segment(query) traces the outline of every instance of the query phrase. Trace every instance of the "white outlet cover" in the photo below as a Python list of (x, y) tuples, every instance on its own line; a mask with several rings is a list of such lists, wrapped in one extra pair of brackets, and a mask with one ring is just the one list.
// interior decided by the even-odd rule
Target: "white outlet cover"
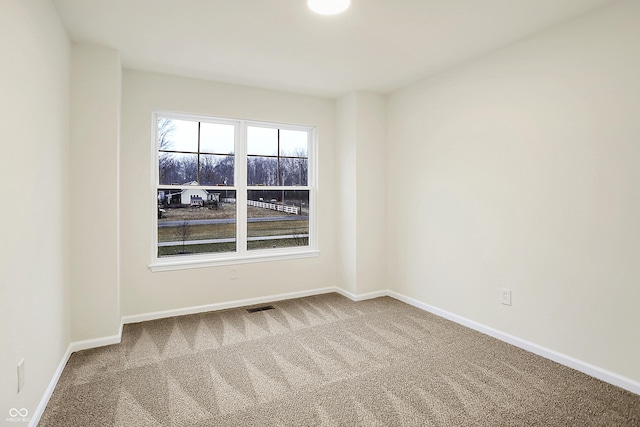
[(507, 289), (501, 289), (501, 301), (503, 305), (506, 305), (511, 306), (511, 290)]
[(18, 363), (17, 367), (18, 387), (18, 392), (20, 392), (24, 387), (25, 382), (24, 367), (24, 359), (23, 359)]

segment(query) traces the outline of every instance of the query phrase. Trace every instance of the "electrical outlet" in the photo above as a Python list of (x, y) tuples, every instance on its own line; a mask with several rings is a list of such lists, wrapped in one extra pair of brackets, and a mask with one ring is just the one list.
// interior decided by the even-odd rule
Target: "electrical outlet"
[(24, 388), (25, 381), (24, 360), (23, 358), (18, 364), (17, 367), (18, 393)]
[(235, 280), (238, 279), (238, 271), (237, 267), (231, 267), (230, 272), (230, 278), (231, 280)]
[(511, 290), (502, 288), (504, 289), (501, 289), (501, 303), (504, 305), (511, 306)]

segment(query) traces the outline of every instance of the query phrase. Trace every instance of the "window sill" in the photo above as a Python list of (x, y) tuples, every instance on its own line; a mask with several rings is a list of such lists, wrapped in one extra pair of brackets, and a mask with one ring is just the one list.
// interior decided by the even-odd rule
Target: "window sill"
[(307, 250), (285, 251), (279, 251), (275, 252), (265, 251), (253, 251), (244, 255), (240, 256), (234, 253), (216, 256), (215, 258), (208, 256), (197, 257), (191, 256), (187, 258), (175, 257), (168, 257), (156, 260), (149, 265), (150, 271), (156, 272), (213, 267), (230, 265), (287, 260), (316, 257), (320, 254), (320, 251), (315, 249), (305, 249)]

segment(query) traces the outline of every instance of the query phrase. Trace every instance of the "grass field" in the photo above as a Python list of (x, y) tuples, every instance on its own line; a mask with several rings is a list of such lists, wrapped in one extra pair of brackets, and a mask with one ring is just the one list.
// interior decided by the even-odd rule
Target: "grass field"
[(212, 219), (235, 218), (236, 207), (235, 204), (224, 204), (217, 209), (212, 209), (208, 207), (191, 208), (187, 207), (181, 208), (175, 208), (165, 207), (162, 218), (158, 219), (159, 223), (170, 221), (197, 220), (202, 219)]
[[(308, 221), (304, 220), (298, 221), (275, 221), (252, 223), (247, 223), (247, 228), (248, 237), (255, 237), (300, 234), (308, 234)], [(231, 238), (235, 237), (235, 224), (209, 224), (205, 225), (193, 225), (189, 226), (189, 234), (186, 240), (201, 240), (227, 238)], [(158, 242), (182, 241), (182, 237), (179, 233), (179, 227), (162, 227), (158, 229)]]
[(300, 220), (298, 221), (277, 221), (248, 223), (247, 226), (247, 233), (248, 237), (275, 236), (281, 235), (302, 234), (308, 234), (308, 220)]
[[(235, 237), (235, 224), (190, 225), (188, 229), (189, 233), (187, 240), (201, 240), (227, 238)], [(162, 227), (158, 229), (158, 242), (182, 241), (182, 237), (179, 233), (179, 227)]]
[(302, 238), (286, 239), (273, 240), (263, 241), (253, 241), (247, 242), (247, 249), (250, 250), (277, 248), (291, 247), (300, 246), (308, 246), (308, 238), (304, 237), (300, 237)]
[[(183, 255), (205, 253), (210, 253), (231, 252), (235, 251), (235, 243), (213, 243), (215, 244), (182, 245), (158, 248), (158, 257), (164, 256)], [(263, 241), (253, 241), (247, 242), (247, 250), (253, 250), (304, 246), (308, 246), (308, 238), (303, 237), (291, 239), (282, 239)]]
[(189, 254), (208, 253), (231, 252), (235, 251), (235, 243), (217, 243), (213, 244), (208, 244), (190, 245), (180, 246), (158, 247), (158, 256), (184, 255)]
[[(158, 219), (158, 223), (173, 221), (195, 220), (208, 219), (214, 219), (235, 218), (236, 212), (236, 204), (224, 204), (217, 209), (212, 209), (208, 207), (191, 208), (187, 207), (181, 208), (173, 208), (165, 207), (162, 218)], [(260, 208), (251, 206), (247, 206), (247, 216), (250, 218), (271, 217), (282, 216), (288, 216), (289, 214), (268, 209)], [(302, 215), (308, 215), (308, 210), (303, 208)]]

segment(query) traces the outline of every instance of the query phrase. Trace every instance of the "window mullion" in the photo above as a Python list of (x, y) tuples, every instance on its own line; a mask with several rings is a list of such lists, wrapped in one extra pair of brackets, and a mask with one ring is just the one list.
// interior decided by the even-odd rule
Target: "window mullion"
[(236, 195), (237, 216), (236, 225), (237, 250), (239, 254), (244, 254), (247, 250), (247, 136), (246, 123), (242, 122), (237, 127), (238, 134), (235, 145), (236, 155), (235, 169), (236, 173), (236, 186), (237, 190)]
[(200, 169), (201, 140), (201, 124), (202, 123), (198, 122), (197, 146), (197, 177), (197, 182), (199, 186), (202, 183), (200, 173), (201, 167)]

